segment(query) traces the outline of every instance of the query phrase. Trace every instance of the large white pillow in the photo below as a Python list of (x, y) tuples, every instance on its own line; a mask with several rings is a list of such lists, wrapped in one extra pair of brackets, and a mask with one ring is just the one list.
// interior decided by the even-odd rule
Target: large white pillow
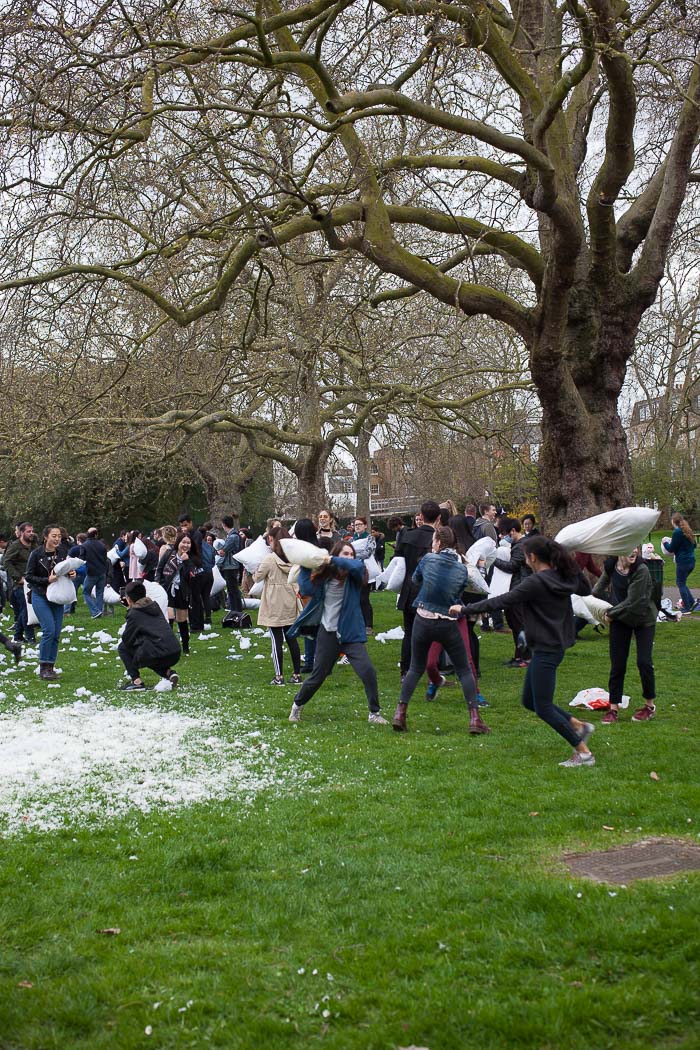
[(401, 591), (406, 575), (406, 562), (404, 557), (400, 556), (395, 556), (390, 563), (386, 571), (387, 576), (386, 583), (387, 590), (397, 593)]
[(54, 569), (54, 573), (59, 577), (65, 575), (71, 571), (75, 571), (85, 565), (85, 561), (77, 557), (68, 557), (62, 561), (57, 563)]
[(465, 555), (467, 563), (473, 565), (477, 565), (478, 561), (485, 558), (496, 550), (496, 543), (491, 537), (482, 537), (469, 547)]
[(224, 579), (218, 566), (213, 566), (213, 581), (211, 591), (211, 595), (214, 596), (226, 588), (226, 582)]
[(145, 544), (138, 536), (133, 543), (133, 552), (139, 561), (144, 561), (148, 555), (148, 550)]
[(166, 591), (161, 585), (153, 581), (141, 580), (146, 590), (147, 597), (156, 602), (159, 606), (167, 621), (168, 615), (167, 611), (168, 607), (168, 600)]
[(261, 535), (255, 539), (250, 546), (240, 551), (233, 556), (235, 560), (242, 564), (248, 573), (254, 574), (264, 558), (271, 552), (263, 536)]
[(633, 548), (642, 543), (647, 535), (654, 527), (660, 515), (660, 511), (641, 507), (626, 507), (603, 513), (569, 525), (562, 529), (554, 539), (568, 550), (601, 555), (622, 555), (629, 554)]
[(320, 568), (329, 561), (330, 555), (325, 549), (308, 542), (294, 538), (280, 540), (280, 544), (288, 560), (292, 564), (301, 566), (313, 571)]
[(571, 599), (574, 615), (586, 619), (590, 624), (605, 623), (604, 618), (605, 614), (611, 607), (611, 603), (592, 595), (583, 596), (577, 595), (572, 595)]

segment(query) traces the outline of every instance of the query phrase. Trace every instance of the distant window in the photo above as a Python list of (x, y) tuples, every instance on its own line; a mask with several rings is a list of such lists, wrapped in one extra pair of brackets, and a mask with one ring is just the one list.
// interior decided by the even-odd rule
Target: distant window
[(380, 488), (379, 484), (372, 483), (370, 486), (370, 495), (375, 496), (379, 496)]
[(379, 467), (377, 463), (373, 460), (371, 462), (370, 468), (371, 474), (375, 475), (379, 473)]

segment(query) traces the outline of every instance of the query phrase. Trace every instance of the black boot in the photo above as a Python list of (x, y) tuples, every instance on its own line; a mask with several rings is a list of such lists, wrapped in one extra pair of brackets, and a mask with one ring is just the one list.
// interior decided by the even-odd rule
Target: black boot
[(182, 647), (183, 653), (189, 656), (189, 650), (190, 630), (188, 622), (179, 622), (178, 626)]

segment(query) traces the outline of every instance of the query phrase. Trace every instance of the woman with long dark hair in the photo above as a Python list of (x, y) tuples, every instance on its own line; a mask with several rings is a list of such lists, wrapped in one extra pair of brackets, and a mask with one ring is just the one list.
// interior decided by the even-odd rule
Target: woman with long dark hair
[[(331, 542), (324, 537), (318, 538), (316, 528), (313, 521), (308, 518), (297, 519), (294, 528), (294, 537), (316, 546), (325, 546)], [(315, 586), (311, 578), (311, 570), (300, 566), (296, 579), (296, 584), (302, 606), (306, 607), (315, 592)], [(310, 674), (313, 668), (316, 644), (316, 637), (317, 629), (309, 627), (304, 635), (304, 660), (302, 668), (302, 674)]]
[(674, 526), (674, 530), (669, 542), (662, 542), (663, 549), (668, 554), (673, 554), (675, 558), (676, 582), (679, 592), (683, 613), (687, 614), (700, 609), (700, 601), (696, 601), (687, 585), (687, 579), (695, 567), (696, 561), (695, 554), (696, 542), (694, 533), (688, 522), (680, 513), (676, 512), (672, 516), (671, 521)]
[(487, 612), (519, 605), (523, 614), (526, 638), (532, 655), (523, 686), (522, 703), (563, 737), (574, 749), (571, 757), (559, 765), (566, 767), (593, 766), (596, 760), (586, 744), (595, 728), (591, 723), (582, 722), (554, 704), (557, 668), (564, 658), (565, 651), (575, 643), (575, 630), (571, 594), (590, 595), (590, 587), (573, 558), (554, 540), (538, 535), (523, 540), (525, 559), (532, 573), (517, 586), (505, 594), (478, 602), (468, 607), (455, 606), (449, 610), (454, 615), (468, 612)]
[[(40, 677), (46, 680), (54, 680), (58, 677), (55, 668), (64, 613), (64, 604), (54, 602), (47, 598), (47, 590), (49, 585), (57, 580), (54, 567), (66, 557), (67, 549), (63, 542), (61, 526), (48, 524), (43, 531), (43, 543), (31, 551), (27, 563), (25, 578), (31, 592), (31, 604), (39, 622), (41, 630), (41, 637), (39, 649)], [(75, 578), (75, 572), (68, 574)]]
[(168, 621), (177, 623), (183, 654), (189, 655), (190, 630), (189, 617), (190, 587), (193, 570), (199, 566), (199, 558), (197, 548), (193, 543), (189, 532), (179, 532), (172, 547), (166, 546), (157, 566), (156, 581), (165, 589), (168, 599)]
[(312, 624), (318, 627), (316, 650), (313, 671), (296, 694), (289, 718), (289, 722), (299, 722), (303, 707), (331, 674), (341, 651), (345, 654), (351, 666), (363, 683), (368, 703), (370, 724), (387, 725), (380, 711), (376, 671), (369, 657), (366, 644), (367, 636), (365, 623), (361, 608), (361, 589), (366, 580), (364, 562), (356, 557), (354, 547), (348, 541), (340, 541), (333, 546), (328, 563), (312, 574), (313, 596), (290, 629), (290, 635), (295, 636)]
[(461, 610), (454, 615), (449, 607), (459, 600), (468, 582), (468, 571), (454, 548), (455, 538), (453, 530), (446, 526), (436, 526), (431, 551), (419, 561), (411, 579), (420, 588), (413, 605), (417, 612), (411, 638), (411, 657), (409, 669), (402, 682), (399, 700), (392, 723), (394, 730), (402, 732), (407, 731), (406, 718), (408, 703), (425, 670), (430, 648), (436, 642), (440, 643), (451, 660), (461, 684), (470, 715), (469, 732), (473, 735), (488, 733), (490, 729), (480, 718), (476, 683), (467, 653), (467, 642), (462, 635), (456, 618), (462, 615)]
[(255, 582), (262, 580), (264, 584), (257, 621), (259, 626), (267, 627), (270, 633), (275, 674), (271, 684), (277, 686), (284, 686), (283, 663), (283, 642), (286, 640), (293, 666), (292, 683), (301, 683), (301, 659), (299, 646), (295, 637), (291, 637), (289, 631), (297, 616), (298, 610), (296, 589), (289, 581), (291, 566), (280, 544), (280, 540), (290, 538), (289, 532), (281, 526), (273, 526), (268, 533), (267, 541), (271, 551), (262, 561), (254, 575)]

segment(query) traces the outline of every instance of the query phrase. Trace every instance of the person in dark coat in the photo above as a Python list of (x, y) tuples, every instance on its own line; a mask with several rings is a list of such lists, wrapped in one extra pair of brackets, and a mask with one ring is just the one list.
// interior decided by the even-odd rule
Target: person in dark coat
[(402, 641), (400, 664), (401, 679), (407, 674), (411, 663), (411, 644), (412, 632), (417, 612), (413, 604), (419, 593), (420, 585), (412, 579), (418, 563), (423, 556), (432, 550), (434, 530), (440, 519), (440, 508), (436, 501), (428, 500), (422, 504), (420, 514), (423, 523), (414, 529), (406, 529), (397, 539), (395, 550), (396, 557), (405, 557), (406, 567), (405, 577), (398, 598), (397, 607), (403, 614), (404, 637)]
[(128, 607), (125, 628), (117, 651), (125, 667), (129, 680), (118, 688), (124, 691), (140, 691), (146, 688), (140, 676), (141, 668), (148, 668), (170, 682), (173, 688), (177, 686), (180, 677), (171, 668), (179, 661), (181, 653), (180, 645), (159, 605), (147, 596), (144, 584), (140, 581), (132, 581), (126, 586), (125, 597)]

